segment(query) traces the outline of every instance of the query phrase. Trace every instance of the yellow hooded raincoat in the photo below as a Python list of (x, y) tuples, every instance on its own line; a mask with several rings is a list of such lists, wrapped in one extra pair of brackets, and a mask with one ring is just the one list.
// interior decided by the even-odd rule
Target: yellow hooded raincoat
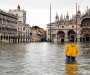
[(78, 48), (76, 44), (67, 44), (66, 47), (66, 54), (65, 52), (66, 56), (76, 57), (77, 56)]

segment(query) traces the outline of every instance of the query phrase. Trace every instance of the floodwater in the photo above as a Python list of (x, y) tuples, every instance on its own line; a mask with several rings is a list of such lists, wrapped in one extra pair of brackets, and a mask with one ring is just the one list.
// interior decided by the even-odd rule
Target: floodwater
[(77, 62), (76, 63), (68, 64), (65, 63), (65, 44), (67, 43), (62, 44), (58, 43), (60, 44), (52, 43), (44, 42), (40, 42), (38, 43), (30, 43), (14, 44), (0, 44), (0, 75), (90, 75), (90, 43), (78, 43), (79, 50), (78, 55), (77, 59), (76, 57)]

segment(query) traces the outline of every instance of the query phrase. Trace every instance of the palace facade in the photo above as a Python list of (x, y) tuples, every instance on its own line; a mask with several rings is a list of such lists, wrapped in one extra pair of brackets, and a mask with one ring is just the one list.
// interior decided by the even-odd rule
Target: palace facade
[(0, 9), (0, 41), (5, 41), (12, 42), (10, 41), (16, 42), (17, 32), (17, 21), (18, 17), (15, 15), (4, 11)]
[[(65, 41), (66, 42), (70, 40), (72, 38), (74, 38), (76, 42), (77, 41), (86, 42), (90, 42), (90, 9), (86, 8), (88, 9), (82, 14), (80, 10), (78, 8), (77, 14), (73, 16), (73, 14), (71, 19), (68, 14), (67, 12), (67, 15), (63, 17), (63, 15), (60, 16), (60, 19), (57, 13), (55, 19), (55, 22), (52, 23), (47, 25), (47, 36), (46, 34), (47, 38), (47, 41), (50, 41), (50, 34), (51, 36), (51, 41), (58, 42), (59, 41), (60, 42), (64, 42)], [(51, 25), (51, 30), (50, 28)]]
[(30, 25), (26, 23), (26, 11), (25, 10), (20, 8), (20, 5), (18, 5), (17, 9), (9, 9), (9, 13), (11, 13), (17, 15), (18, 18), (17, 23), (17, 40), (18, 44), (20, 42), (30, 42), (31, 41), (31, 37), (30, 32), (31, 34), (31, 29)]
[(26, 11), (25, 11), (19, 8), (21, 7), (18, 5), (17, 9), (10, 9), (9, 12), (6, 12), (2, 10), (0, 10), (0, 41), (3, 42), (15, 43), (26, 42), (30, 42), (31, 41), (31, 37), (30, 32), (31, 34), (31, 28), (29, 24), (26, 24)]

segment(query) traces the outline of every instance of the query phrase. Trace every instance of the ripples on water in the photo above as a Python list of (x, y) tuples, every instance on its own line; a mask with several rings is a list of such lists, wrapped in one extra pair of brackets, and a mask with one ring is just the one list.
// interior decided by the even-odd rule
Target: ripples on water
[(79, 49), (79, 53), (77, 59), (77, 63), (70, 64), (66, 64), (65, 62), (65, 58), (64, 51), (65, 53), (64, 47), (65, 49), (65, 44), (59, 44), (61, 43), (57, 44), (44, 42), (42, 43), (37, 43), (21, 44), (9, 44), (11, 45), (5, 44), (0, 44), (0, 75), (90, 75), (90, 65), (89, 67), (90, 61), (90, 46), (88, 42), (88, 44), (86, 43), (78, 43)]

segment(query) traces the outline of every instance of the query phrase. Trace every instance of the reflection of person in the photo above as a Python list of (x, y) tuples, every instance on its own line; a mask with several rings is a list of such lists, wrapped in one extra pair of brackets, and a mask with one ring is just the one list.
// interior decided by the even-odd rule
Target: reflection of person
[(66, 63), (65, 67), (66, 75), (78, 75), (77, 72), (78, 72), (78, 68), (77, 63)]
[(70, 43), (67, 44), (66, 47), (65, 53), (66, 57), (66, 62), (75, 62), (75, 57), (77, 56), (78, 50), (77, 44), (74, 43), (74, 39), (72, 39), (71, 38)]

